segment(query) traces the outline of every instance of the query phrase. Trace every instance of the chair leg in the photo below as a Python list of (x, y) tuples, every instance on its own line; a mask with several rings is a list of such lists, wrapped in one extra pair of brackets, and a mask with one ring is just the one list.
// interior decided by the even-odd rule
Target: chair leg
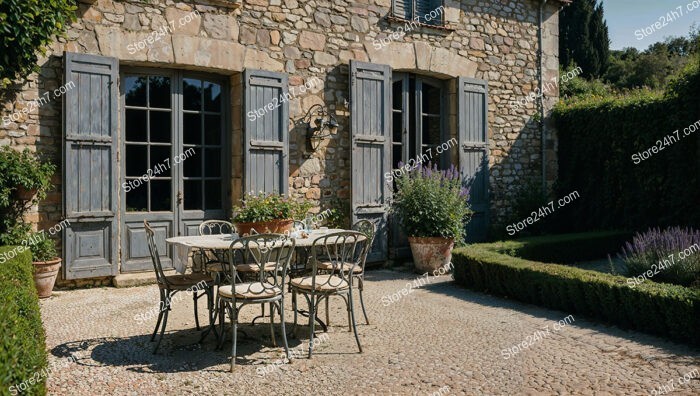
[(325, 300), (326, 321), (326, 326), (329, 327), (330, 327), (329, 313), (329, 296), (326, 296), (325, 298), (326, 302)]
[(274, 310), (275, 306), (271, 302), (270, 304), (270, 324), (271, 338), (272, 344), (273, 346), (277, 346), (274, 329)]
[(293, 326), (292, 333), (294, 336), (296, 335), (297, 325), (298, 312), (297, 311), (297, 300), (296, 291), (292, 289), (292, 306), (294, 314)]
[(279, 303), (279, 309), (281, 320), (281, 328), (284, 346), (286, 355), (288, 360), (291, 361), (291, 356), (289, 350), (287, 339), (286, 329), (285, 325), (284, 308), (284, 300), (282, 299)]
[(310, 300), (309, 309), (310, 310), (309, 315), (310, 339), (309, 337), (309, 349), (308, 358), (311, 359), (312, 355), (312, 351), (313, 347), (312, 347), (314, 339), (314, 332), (316, 312), (316, 304), (317, 302), (315, 297), (312, 293)]
[(226, 308), (226, 304), (225, 300), (221, 299), (219, 301), (219, 313), (218, 311), (220, 325), (220, 329), (219, 340), (218, 344), (217, 349), (222, 349), (225, 339), (225, 322)]
[(160, 297), (159, 308), (159, 313), (157, 323), (152, 334), (151, 340), (149, 341), (153, 342), (154, 341), (164, 315), (164, 311), (163, 309), (165, 306), (163, 295), (163, 291), (161, 289), (160, 293), (161, 299)]
[(193, 294), (194, 312), (196, 328), (197, 331), (200, 331), (200, 326), (198, 316), (198, 299), (199, 297), (196, 291)]
[[(362, 353), (362, 349), (359, 338), (356, 325), (354, 313), (353, 300), (351, 295), (350, 294), (348, 299), (350, 308), (351, 320), (352, 326), (356, 340), (359, 350), (360, 353)], [(351, 294), (352, 290), (350, 290)]]
[(352, 297), (352, 293), (350, 292), (347, 299), (345, 299), (347, 311), (348, 319), (348, 332), (351, 332), (352, 330), (352, 324), (351, 307), (349, 301)]
[(170, 309), (169, 308), (169, 307), (165, 309), (164, 314), (162, 326), (160, 333), (160, 336), (158, 340), (154, 349), (153, 353), (156, 354), (162, 340), (164, 336), (164, 332), (167, 325), (167, 321)]
[(367, 325), (369, 325), (370, 324), (368, 318), (367, 312), (366, 311), (364, 302), (363, 298), (363, 294), (364, 284), (363, 286), (364, 281), (360, 278), (359, 285), (359, 291), (360, 301), (364, 317)]
[(230, 369), (233, 374), (234, 370), (236, 358), (237, 340), (237, 310), (235, 306), (231, 307), (232, 329), (232, 341), (233, 343), (232, 348), (231, 367)]

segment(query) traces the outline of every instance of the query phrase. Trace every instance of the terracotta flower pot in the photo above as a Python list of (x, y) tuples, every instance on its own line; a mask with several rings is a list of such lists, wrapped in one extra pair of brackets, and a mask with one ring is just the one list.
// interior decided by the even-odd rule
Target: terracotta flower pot
[(283, 220), (275, 220), (263, 222), (234, 223), (238, 234), (242, 236), (250, 235), (252, 228), (259, 234), (266, 233), (280, 233), (291, 232), (293, 228), (293, 219), (285, 219)]
[(440, 268), (447, 266), (451, 261), (451, 253), (454, 246), (454, 239), (438, 237), (408, 237), (416, 270), (419, 273), (431, 273), (435, 272)]
[(15, 189), (14, 194), (15, 198), (19, 200), (28, 201), (32, 199), (35, 195), (37, 193), (38, 189), (27, 189), (23, 186), (19, 186)]
[(60, 257), (53, 260), (42, 262), (33, 262), (34, 268), (34, 282), (40, 298), (46, 298), (51, 297), (53, 288), (61, 265), (62, 260)]

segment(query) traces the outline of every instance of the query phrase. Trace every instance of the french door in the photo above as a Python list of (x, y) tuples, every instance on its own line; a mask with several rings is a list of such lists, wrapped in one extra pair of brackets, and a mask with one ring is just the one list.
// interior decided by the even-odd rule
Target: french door
[[(450, 162), (449, 154), (438, 155), (436, 147), (446, 141), (445, 135), (444, 114), (445, 104), (444, 85), (442, 81), (426, 77), (405, 73), (394, 73), (392, 89), (392, 151), (391, 159), (392, 169), (398, 169), (400, 163), (413, 165), (420, 162), (426, 167), (430, 161), (442, 168), (447, 167)], [(390, 219), (391, 226), (392, 256), (396, 258), (408, 257), (411, 255), (406, 236), (396, 221)]]
[(120, 87), (122, 111), (121, 168), (121, 243), (122, 272), (150, 270), (152, 266), (142, 221), (148, 220), (156, 232), (156, 239), (164, 267), (171, 266), (170, 251), (165, 244), (165, 238), (181, 235), (196, 235), (199, 224), (206, 219), (217, 218), (224, 219), (228, 212), (229, 148), (226, 130), (227, 120), (227, 87), (225, 80), (216, 76), (158, 69), (134, 69), (122, 71)]

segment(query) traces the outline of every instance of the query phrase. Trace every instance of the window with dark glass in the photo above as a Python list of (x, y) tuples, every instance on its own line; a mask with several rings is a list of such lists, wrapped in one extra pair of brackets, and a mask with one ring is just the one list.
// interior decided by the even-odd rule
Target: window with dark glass
[(434, 25), (439, 26), (444, 25), (444, 0), (393, 0), (392, 12), (394, 17), (406, 20), (415, 21), (422, 24)]
[(449, 163), (449, 153), (438, 153), (437, 147), (444, 144), (446, 140), (443, 127), (444, 113), (444, 104), (443, 81), (407, 73), (395, 73), (393, 82), (392, 127), (392, 167), (398, 170), (400, 162), (414, 164), (431, 162), (443, 168)]

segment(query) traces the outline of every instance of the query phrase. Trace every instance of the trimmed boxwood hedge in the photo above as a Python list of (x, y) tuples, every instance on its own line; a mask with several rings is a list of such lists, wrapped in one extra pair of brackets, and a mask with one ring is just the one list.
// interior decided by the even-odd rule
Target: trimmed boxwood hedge
[(633, 288), (628, 286), (624, 277), (575, 268), (570, 266), (533, 261), (509, 255), (504, 252), (528, 251), (528, 246), (535, 245), (540, 252), (546, 250), (547, 239), (552, 240), (555, 247), (569, 241), (569, 248), (573, 254), (586, 254), (580, 248), (583, 234), (565, 236), (532, 238), (525, 240), (472, 245), (453, 251), (454, 277), (457, 283), (475, 290), (508, 297), (521, 301), (563, 311), (569, 314), (577, 314), (626, 328), (666, 337), (691, 344), (700, 345), (700, 290), (648, 281)]
[[(47, 357), (44, 331), (41, 320), (38, 299), (38, 295), (33, 282), (33, 268), (31, 262), (31, 253), (27, 250), (0, 264), (0, 321), (2, 328), (0, 335), (0, 394), (8, 394), (10, 386), (16, 386), (24, 381), (28, 381), (47, 367)], [(42, 376), (38, 383), (31, 384), (20, 394), (45, 395), (45, 380)], [(0, 256), (14, 248), (12, 247), (0, 247)]]

